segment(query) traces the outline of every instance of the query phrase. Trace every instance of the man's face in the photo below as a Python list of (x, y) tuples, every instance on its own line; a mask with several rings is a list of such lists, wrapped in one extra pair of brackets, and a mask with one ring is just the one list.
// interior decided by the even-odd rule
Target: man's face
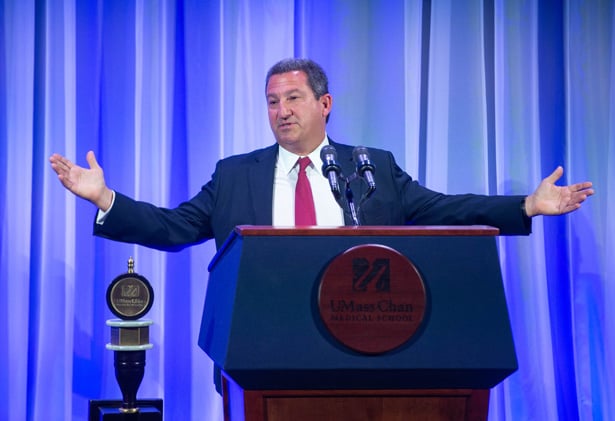
[(317, 100), (312, 90), (308, 83), (306, 74), (300, 70), (271, 76), (268, 82), (266, 92), (268, 107), (269, 122), (278, 144), (291, 152), (300, 155), (305, 155), (313, 151), (320, 143), (324, 139), (326, 122), (326, 117), (331, 110), (332, 98), (330, 94), (326, 94)]

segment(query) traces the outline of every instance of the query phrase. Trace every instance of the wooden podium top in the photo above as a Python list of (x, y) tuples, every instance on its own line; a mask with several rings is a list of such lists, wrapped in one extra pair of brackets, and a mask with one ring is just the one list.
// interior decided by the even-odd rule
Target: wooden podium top
[(312, 226), (306, 227), (282, 227), (266, 226), (242, 225), (235, 228), (235, 233), (241, 236), (353, 236), (372, 236), (376, 235), (381, 236), (495, 236), (499, 234), (499, 229), (494, 227), (478, 225), (476, 226), (351, 226), (329, 227)]
[(482, 225), (468, 226), (394, 226), (347, 226), (331, 227), (313, 226), (301, 227), (289, 226), (285, 227), (262, 225), (238, 225), (213, 257), (208, 267), (209, 272), (216, 265), (220, 258), (226, 251), (237, 237), (256, 237), (260, 236), (271, 237), (368, 237), (409, 237), (460, 236), (491, 237), (499, 235), (499, 229), (491, 226)]
[(500, 229), (486, 225), (410, 225), (406, 226), (396, 225), (372, 225), (329, 227), (312, 226), (308, 227), (276, 227), (269, 225), (237, 225), (213, 257), (207, 268), (210, 272), (237, 237), (362, 237), (480, 237), (493, 237), (500, 234)]
[(208, 267), (209, 272), (216, 265), (220, 258), (226, 251), (237, 237), (256, 237), (260, 236), (271, 237), (359, 237), (363, 236), (397, 237), (469, 236), (482, 237), (499, 235), (499, 228), (484, 225), (468, 226), (361, 226), (351, 226), (329, 227), (316, 226), (298, 227), (290, 226), (284, 227), (264, 225), (238, 225), (213, 257)]

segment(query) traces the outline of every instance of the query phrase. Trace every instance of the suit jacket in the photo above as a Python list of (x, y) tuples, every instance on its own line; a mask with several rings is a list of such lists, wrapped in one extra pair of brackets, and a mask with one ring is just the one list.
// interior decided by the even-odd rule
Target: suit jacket
[[(117, 192), (112, 210), (108, 214), (104, 224), (94, 224), (94, 235), (120, 241), (134, 243), (162, 250), (176, 250), (214, 238), (218, 249), (236, 225), (271, 225), (274, 175), (278, 149), (278, 144), (246, 154), (229, 157), (218, 162), (212, 178), (197, 195), (173, 209), (160, 208), (148, 203), (135, 201)], [(447, 195), (433, 191), (421, 186), (398, 166), (390, 152), (370, 147), (370, 157), (376, 168), (375, 174), (376, 190), (360, 209), (359, 218), (362, 225), (491, 225), (499, 228), (502, 234), (529, 234), (531, 230), (531, 221), (520, 208), (525, 196)], [(343, 175), (349, 175), (356, 171), (352, 156), (353, 147), (329, 141), (336, 148)], [(366, 185), (360, 179), (350, 183), (357, 203), (366, 189)], [(346, 215), (346, 224), (351, 226), (351, 219)]]

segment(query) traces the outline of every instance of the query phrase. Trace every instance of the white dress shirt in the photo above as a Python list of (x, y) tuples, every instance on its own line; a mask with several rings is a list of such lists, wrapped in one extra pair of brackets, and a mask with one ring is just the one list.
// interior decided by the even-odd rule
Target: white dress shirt
[[(297, 162), (300, 157), (279, 146), (274, 179), (273, 204), (273, 216), (272, 220), (274, 226), (295, 226), (294, 214), (295, 187), (297, 182), (299, 166)], [(344, 226), (344, 221), (343, 211), (337, 203), (331, 191), (328, 179), (323, 176), (321, 171), (322, 163), (320, 152), (323, 146), (328, 145), (328, 139), (326, 135), (321, 143), (309, 156), (311, 163), (305, 170), (311, 187), (315, 206), (317, 226)]]

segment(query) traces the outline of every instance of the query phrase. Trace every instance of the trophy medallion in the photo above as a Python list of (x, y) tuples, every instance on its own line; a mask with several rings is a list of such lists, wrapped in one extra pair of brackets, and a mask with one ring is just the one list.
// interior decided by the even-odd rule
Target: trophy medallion
[(118, 276), (111, 283), (107, 290), (107, 303), (110, 310), (114, 315), (123, 320), (136, 320), (144, 316), (151, 308), (154, 297), (153, 288), (146, 278), (134, 272), (134, 262), (131, 257), (128, 263), (128, 272)]

